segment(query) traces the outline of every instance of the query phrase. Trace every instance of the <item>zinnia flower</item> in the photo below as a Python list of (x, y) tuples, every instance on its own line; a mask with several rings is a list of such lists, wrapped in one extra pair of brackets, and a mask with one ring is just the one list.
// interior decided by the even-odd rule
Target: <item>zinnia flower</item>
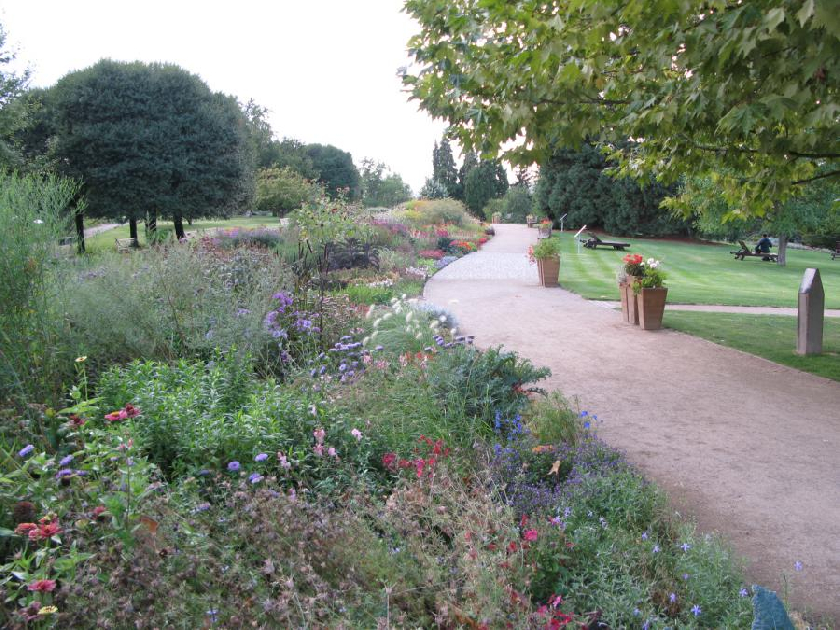
[(52, 592), (56, 587), (56, 580), (42, 579), (41, 580), (37, 580), (31, 583), (27, 587), (29, 591), (46, 592)]
[(58, 607), (51, 605), (47, 605), (49, 606), (44, 606), (39, 609), (38, 614), (40, 616), (44, 616), (58, 613)]
[(526, 541), (533, 542), (538, 539), (538, 534), (537, 530), (528, 530), (523, 533), (523, 537)]
[(34, 530), (38, 530), (38, 525), (31, 523), (21, 523), (15, 528), (14, 532), (19, 535), (25, 535)]

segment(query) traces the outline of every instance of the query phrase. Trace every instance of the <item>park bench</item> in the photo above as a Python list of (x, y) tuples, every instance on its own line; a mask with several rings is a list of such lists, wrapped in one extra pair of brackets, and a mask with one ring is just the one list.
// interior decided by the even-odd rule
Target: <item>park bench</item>
[(345, 242), (341, 243), (330, 243), (327, 249), (328, 253), (328, 270), (332, 270), (350, 268), (365, 268), (370, 267), (379, 268), (379, 255), (378, 250), (368, 243), (362, 243), (355, 239), (349, 239)]
[(778, 257), (778, 253), (764, 252), (756, 252), (748, 247), (743, 240), (739, 240), (738, 242), (741, 247), (740, 251), (730, 251), (730, 253), (735, 255), (735, 260), (743, 260), (747, 257), (760, 257), (764, 260), (776, 262)]
[(626, 247), (630, 247), (629, 243), (610, 241), (605, 241), (601, 239), (595, 234), (591, 232), (587, 232), (589, 239), (579, 239), (584, 243), (584, 247), (595, 249), (599, 246), (611, 246), (617, 251), (624, 251)]
[(834, 260), (839, 256), (840, 256), (840, 241), (837, 241), (835, 247), (834, 251), (831, 253), (831, 257), (833, 261)]
[(115, 241), (115, 247), (117, 252), (127, 252), (133, 249), (139, 248), (139, 244), (136, 238), (116, 238)]

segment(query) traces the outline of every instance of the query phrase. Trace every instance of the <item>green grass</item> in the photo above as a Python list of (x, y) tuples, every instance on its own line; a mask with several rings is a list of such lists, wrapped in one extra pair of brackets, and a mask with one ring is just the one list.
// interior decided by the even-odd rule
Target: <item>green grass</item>
[(823, 349), (822, 355), (802, 356), (796, 354), (797, 328), (797, 318), (790, 316), (737, 314), (708, 312), (666, 311), (663, 322), (664, 326), (706, 339), (716, 343), (738, 349), (790, 367), (835, 380), (840, 381), (840, 318), (825, 318)]
[[(217, 228), (225, 228), (244, 227), (248, 228), (267, 227), (278, 227), (280, 219), (272, 216), (254, 216), (250, 217), (239, 216), (226, 220), (206, 220), (194, 221), (192, 225), (184, 223), (184, 228), (186, 232), (205, 230)], [(115, 238), (129, 238), (129, 225), (125, 224), (86, 239), (86, 250), (90, 253), (114, 249)], [(138, 239), (142, 247), (146, 242), (143, 225), (141, 222), (138, 226)], [(157, 225), (161, 228), (172, 228), (174, 223), (167, 221), (158, 221)]]
[[(690, 243), (667, 240), (631, 238), (617, 240), (632, 243), (627, 251), (662, 260), (667, 275), (668, 303), (751, 306), (796, 307), (798, 289), (806, 267), (819, 267), (825, 291), (827, 308), (840, 308), (840, 260), (832, 261), (827, 253), (788, 249), (786, 267), (753, 258), (739, 262), (728, 252), (737, 250), (739, 246)], [(562, 243), (560, 282), (562, 287), (580, 294), (587, 299), (618, 300), (616, 274), (626, 253), (602, 248), (594, 250), (578, 247), (570, 232), (560, 235)]]

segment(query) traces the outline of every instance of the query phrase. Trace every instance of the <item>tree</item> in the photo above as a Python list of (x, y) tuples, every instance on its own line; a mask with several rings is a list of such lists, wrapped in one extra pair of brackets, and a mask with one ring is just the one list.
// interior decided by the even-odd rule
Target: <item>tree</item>
[(506, 175), (502, 166), (494, 160), (488, 160), (469, 170), (464, 185), (464, 202), (468, 209), (476, 215), (483, 218), (483, 210), (490, 199), (500, 197), (507, 189)]
[[(840, 21), (834, 4), (828, 0), (766, 0), (762, 2), (689, 1), (611, 2), (471, 0), (406, 0), (406, 12), (420, 23), (421, 31), (409, 44), (419, 70), (403, 78), (425, 110), (446, 120), (465, 148), (493, 155), (504, 145), (505, 156), (520, 163), (544, 162), (556, 146), (577, 147), (588, 138), (600, 136), (624, 175), (654, 175), (669, 184), (685, 173), (725, 173), (717, 183), (730, 204), (747, 214), (762, 215), (808, 180), (840, 176), (837, 134), (840, 43)], [(618, 146), (624, 138), (637, 141)]]
[(464, 201), (465, 199), (465, 193), (467, 177), (472, 170), (478, 166), (479, 162), (478, 155), (473, 151), (469, 151), (464, 154), (462, 164), (458, 173), (458, 184), (454, 190), (450, 191), (451, 197)]
[(411, 198), (411, 190), (398, 174), (389, 171), (388, 167), (383, 162), (376, 162), (370, 158), (364, 158), (362, 162), (361, 178), (362, 200), (365, 207), (392, 207)]
[(281, 142), (274, 141), (273, 147), (274, 151), (272, 165), (282, 168), (287, 167), (292, 169), (308, 180), (318, 180), (320, 175), (307, 151), (307, 145), (296, 139), (284, 137)]
[(0, 167), (16, 168), (20, 166), (22, 162), (14, 140), (15, 134), (25, 127), (28, 122), (32, 109), (29, 103), (19, 98), (25, 91), (30, 78), (30, 73), (28, 69), (19, 74), (7, 69), (16, 57), (14, 52), (6, 49), (7, 34), (0, 23)]
[(137, 236), (137, 220), (146, 217), (153, 227), (158, 215), (172, 218), (178, 239), (184, 236), (183, 219), (229, 215), (244, 204), (252, 193), (253, 179), (243, 116), (235, 99), (211, 91), (200, 78), (174, 65), (133, 63), (102, 60), (90, 68), (68, 74), (57, 83), (50, 101), (54, 110), (56, 129), (54, 151), (61, 172), (83, 182), (89, 213), (96, 217), (129, 218), (132, 238)]
[(336, 198), (344, 189), (348, 189), (349, 199), (358, 199), (360, 195), (360, 176), (350, 153), (343, 151), (332, 145), (311, 144), (306, 146), (306, 152), (311, 160), (314, 167), (319, 173), (318, 181), (322, 183), (328, 195), (332, 198)]
[(256, 178), (256, 193), (255, 206), (257, 210), (270, 212), (276, 216), (282, 216), (301, 207), (306, 202), (317, 198), (322, 191), (320, 187), (303, 178), (300, 174), (288, 167), (280, 168), (274, 168), (259, 169)]
[(433, 180), (443, 185), (451, 195), (462, 194), (459, 189), (458, 174), (449, 140), (444, 136), (439, 146), (436, 142), (433, 154)]
[(422, 198), (431, 199), (442, 199), (450, 196), (446, 187), (442, 184), (430, 178), (427, 178), (419, 192), (419, 196)]
[(594, 143), (581, 145), (579, 150), (557, 150), (548, 162), (542, 166), (539, 179), (535, 188), (535, 203), (540, 212), (555, 220), (568, 213), (566, 224), (572, 226), (599, 226), (611, 233), (621, 235), (645, 235), (656, 236), (685, 234), (688, 226), (685, 222), (672, 217), (671, 213), (661, 210), (660, 205), (665, 196), (673, 191), (656, 182), (648, 182), (642, 187), (637, 181), (626, 178), (614, 178), (606, 175), (610, 164)]

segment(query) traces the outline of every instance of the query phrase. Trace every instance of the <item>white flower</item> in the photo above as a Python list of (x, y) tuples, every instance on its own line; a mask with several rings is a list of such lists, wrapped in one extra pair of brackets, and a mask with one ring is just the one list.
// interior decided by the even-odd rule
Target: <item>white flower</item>
[(376, 307), (375, 305), (371, 305), (368, 310), (365, 316), (366, 320), (370, 319)]
[(457, 332), (457, 327), (454, 327), (450, 329), (450, 335), (455, 336)]
[(406, 322), (410, 322), (412, 320), (413, 316), (413, 312), (408, 312), (408, 313), (406, 316)]

